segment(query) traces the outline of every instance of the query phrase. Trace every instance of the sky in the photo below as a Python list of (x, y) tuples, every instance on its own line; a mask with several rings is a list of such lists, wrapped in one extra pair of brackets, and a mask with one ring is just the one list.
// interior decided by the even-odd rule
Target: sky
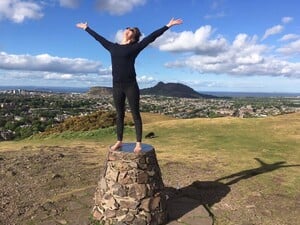
[(50, 86), (77, 87), (112, 86), (111, 66), (110, 55), (101, 45), (86, 32), (74, 26), (79, 22), (87, 22), (91, 28), (112, 42), (120, 42), (122, 33), (126, 27), (139, 27), (144, 37), (165, 25), (173, 18), (182, 18), (183, 24), (172, 27), (140, 53), (136, 61), (137, 80), (141, 88), (152, 87), (161, 81), (166, 83), (172, 82), (185, 84), (198, 91), (263, 92), (281, 92), (300, 93), (300, 17), (298, 0), (254, 0), (248, 1), (232, 0), (90, 0), (0, 0), (0, 86), (18, 85), (23, 86)]

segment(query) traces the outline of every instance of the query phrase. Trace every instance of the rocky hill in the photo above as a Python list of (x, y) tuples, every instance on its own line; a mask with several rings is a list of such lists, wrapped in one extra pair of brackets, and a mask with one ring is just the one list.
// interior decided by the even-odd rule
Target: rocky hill
[(87, 93), (89, 95), (95, 95), (99, 96), (100, 94), (100, 96), (111, 95), (112, 93), (112, 88), (110, 87), (101, 87), (97, 86), (95, 87), (91, 87)]
[(172, 97), (189, 98), (212, 98), (216, 96), (201, 94), (197, 92), (191, 88), (183, 84), (179, 83), (167, 83), (159, 82), (158, 84), (153, 87), (144, 89), (141, 90), (141, 94), (144, 95), (159, 95)]
[[(188, 98), (216, 98), (215, 96), (202, 94), (199, 93), (186, 85), (179, 83), (169, 83), (159, 82), (154, 86), (149, 88), (141, 89), (141, 95), (148, 95), (167, 96), (171, 97)], [(88, 92), (87, 94), (92, 95), (104, 96), (105, 95), (111, 95), (112, 93), (112, 88), (110, 87), (92, 87)]]

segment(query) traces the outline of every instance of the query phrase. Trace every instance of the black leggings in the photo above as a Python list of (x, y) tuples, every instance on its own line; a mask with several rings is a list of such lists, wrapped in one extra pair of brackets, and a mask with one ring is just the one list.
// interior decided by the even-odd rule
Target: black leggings
[(125, 104), (126, 96), (128, 101), (131, 111), (134, 122), (136, 133), (136, 140), (137, 142), (141, 142), (142, 138), (142, 120), (140, 114), (139, 107), (140, 95), (140, 91), (138, 86), (136, 82), (131, 83), (114, 84), (113, 87), (113, 98), (116, 109), (117, 115), (117, 121), (116, 119), (117, 127), (117, 137), (118, 141), (122, 141), (123, 139), (124, 122), (125, 110)]

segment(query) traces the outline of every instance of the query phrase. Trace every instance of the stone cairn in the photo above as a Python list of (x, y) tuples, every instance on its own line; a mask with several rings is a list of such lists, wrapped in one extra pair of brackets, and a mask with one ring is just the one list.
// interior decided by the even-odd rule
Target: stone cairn
[(142, 151), (139, 153), (134, 153), (133, 150), (135, 143), (128, 143), (123, 145), (120, 151), (113, 151), (109, 150), (104, 173), (101, 177), (96, 190), (95, 197), (95, 205), (93, 209), (93, 218), (102, 224), (107, 225), (158, 225), (165, 224), (167, 219), (166, 202), (166, 197), (163, 192), (164, 186), (161, 175), (154, 148), (150, 145), (142, 144)]

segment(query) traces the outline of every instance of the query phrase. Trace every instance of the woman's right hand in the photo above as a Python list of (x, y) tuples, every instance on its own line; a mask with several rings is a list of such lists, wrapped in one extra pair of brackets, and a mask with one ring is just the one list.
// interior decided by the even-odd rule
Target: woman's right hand
[(80, 28), (84, 30), (88, 27), (88, 23), (86, 22), (84, 23), (78, 23), (77, 22), (76, 27)]

